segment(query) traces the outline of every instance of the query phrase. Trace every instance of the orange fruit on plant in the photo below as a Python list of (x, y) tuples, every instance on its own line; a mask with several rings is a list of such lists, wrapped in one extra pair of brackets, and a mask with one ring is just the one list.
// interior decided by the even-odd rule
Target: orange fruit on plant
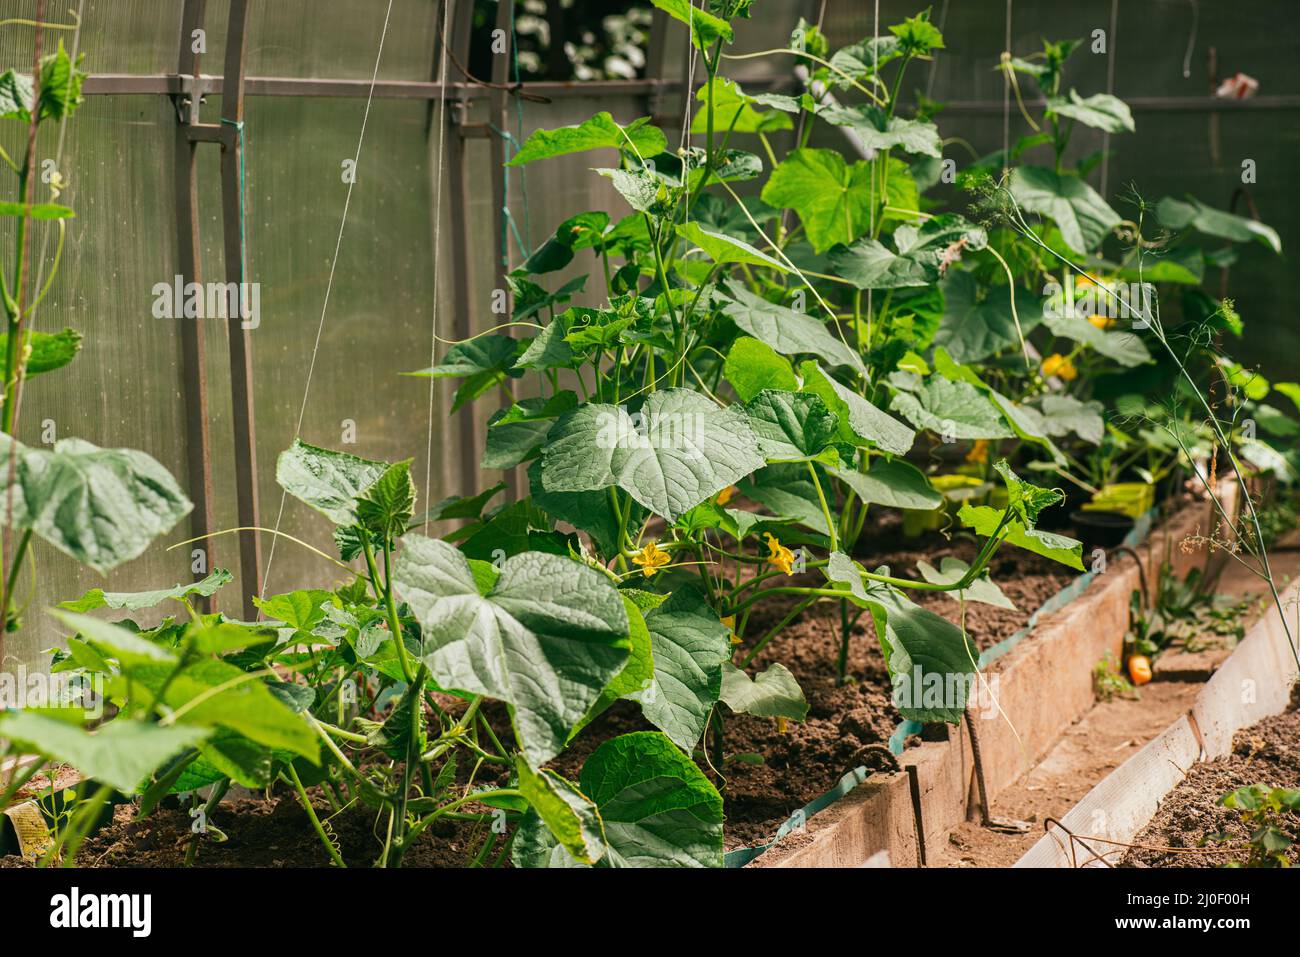
[(1128, 670), (1130, 679), (1135, 686), (1140, 686), (1152, 681), (1152, 668), (1150, 660), (1146, 655), (1134, 654), (1128, 658)]

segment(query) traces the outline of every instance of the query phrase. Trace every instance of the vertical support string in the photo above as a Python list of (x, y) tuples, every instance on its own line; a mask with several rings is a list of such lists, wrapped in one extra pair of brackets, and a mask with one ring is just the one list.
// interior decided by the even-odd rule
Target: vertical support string
[[(384, 20), (354, 157), (353, 176), (348, 184), (345, 201), (330, 267), (320, 317), (309, 364), (303, 396), (293, 438), (295, 442), (299, 438), (309, 401), (310, 389), (323, 332), (347, 219), (354, 187), (376, 83), (391, 16), (393, 0), (389, 0)], [(265, 598), (288, 491), (282, 489), (282, 493), (271, 543), (262, 579), (261, 598)]]
[[(1115, 83), (1116, 55), (1116, 35), (1119, 0), (1112, 0), (1109, 30), (1107, 37), (1107, 53), (1108, 57), (1107, 72), (1107, 93), (1113, 96)], [(1103, 154), (1100, 187), (1100, 195), (1105, 199), (1108, 187), (1110, 151), (1110, 134), (1107, 130), (1103, 135)]]
[[(1009, 150), (1010, 146), (1010, 112), (1011, 78), (1008, 71), (1012, 68), (1008, 60), (1004, 73), (1003, 118), (1002, 153), (1004, 175), (1010, 166)], [(1012, 41), (1012, 28), (1013, 0), (1006, 0), (1005, 17), (1004, 52), (1009, 57), (1011, 53)]]
[[(440, 35), (444, 40), (439, 47), (439, 83), (438, 140), (434, 194), (434, 256), (433, 291), (431, 315), (430, 367), (436, 365), (436, 353), (438, 338), (439, 303), (441, 291), (439, 272), (441, 267), (440, 242), (442, 219), (442, 193), (446, 139), (449, 134), (446, 117), (447, 66), (450, 54), (444, 39), (450, 35), (450, 17), (453, 0), (443, 0), (443, 21)], [(434, 438), (434, 418), (438, 380), (430, 376), (427, 409), (427, 426), (424, 494), (424, 508), (429, 508), (431, 501), (432, 475), (432, 454)]]

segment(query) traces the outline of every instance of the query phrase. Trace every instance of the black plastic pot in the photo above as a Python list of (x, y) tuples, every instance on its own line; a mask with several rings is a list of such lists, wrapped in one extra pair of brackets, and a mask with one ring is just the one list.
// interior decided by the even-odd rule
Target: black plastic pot
[(1070, 518), (1080, 539), (1084, 546), (1083, 550), (1085, 557), (1095, 548), (1110, 549), (1121, 544), (1130, 531), (1134, 528), (1135, 520), (1131, 516), (1121, 513), (1104, 511), (1078, 510), (1070, 513)]
[(1090, 494), (1071, 483), (1066, 483), (1059, 490), (1066, 496), (1064, 501), (1043, 510), (1039, 517), (1038, 526), (1050, 531), (1062, 531), (1069, 528), (1077, 511), (1090, 500)]

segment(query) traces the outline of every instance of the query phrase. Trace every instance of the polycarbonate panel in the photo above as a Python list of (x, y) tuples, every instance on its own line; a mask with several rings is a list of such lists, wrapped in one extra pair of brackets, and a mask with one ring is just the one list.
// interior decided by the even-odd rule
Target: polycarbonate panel
[[(152, 317), (153, 285), (174, 275), (176, 258), (173, 177), (174, 112), (169, 102), (152, 97), (93, 97), (68, 123), (61, 170), (68, 184), (59, 201), (74, 207), (62, 263), (50, 292), (36, 312), (31, 328), (53, 332), (70, 325), (85, 335), (81, 354), (67, 367), (29, 380), (23, 392), (19, 438), (35, 446), (50, 438), (80, 437), (101, 446), (136, 448), (150, 453), (186, 485), (179, 325)], [(37, 652), (55, 645), (60, 631), (45, 609), (96, 586), (116, 591), (155, 588), (189, 579), (187, 548), (166, 552), (164, 546), (190, 536), (187, 519), (142, 555), (103, 578), (34, 538), (33, 563), (25, 569), (18, 592), (20, 606), (26, 606), (23, 629), (6, 640), (5, 653), (30, 666), (42, 657)], [(57, 144), (57, 127), (49, 125), (38, 144), (38, 156), (52, 158)], [(56, 246), (53, 226), (35, 234), (34, 249), (45, 248), (48, 264)], [(3, 145), (13, 155), (20, 155), (15, 124), (4, 124)], [(1, 233), (0, 253), (8, 270), (13, 246), (12, 230)], [(10, 199), (13, 179), (6, 170), (0, 177), (4, 199)]]
[[(1066, 65), (1066, 84), (1086, 95), (1107, 90), (1108, 56), (1092, 52), (1095, 30), (1106, 30), (1106, 49), (1115, 52), (1115, 94), (1122, 98), (1203, 98), (1211, 92), (1210, 54), (1213, 47), (1220, 79), (1242, 71), (1261, 81), (1258, 96), (1294, 96), (1300, 92), (1300, 58), (1295, 57), (1294, 30), (1294, 5), (1286, 0), (1268, 0), (1255, 4), (1199, 4), (1198, 23), (1187, 0), (1121, 1), (1113, 34), (1110, 0), (1084, 0), (1066, 5), (1019, 2), (1012, 4), (1012, 51), (1022, 57), (1042, 48), (1042, 38), (1084, 40)], [(1134, 187), (1148, 201), (1190, 193), (1215, 208), (1228, 209), (1242, 183), (1242, 161), (1254, 160), (1258, 180), (1246, 187), (1262, 220), (1279, 230), (1286, 258), (1300, 246), (1300, 210), (1294, 200), (1300, 142), (1296, 108), (1211, 112), (1138, 105), (1134, 109), (1136, 133), (1111, 136), (1105, 197), (1123, 217), (1133, 217), (1136, 208), (1124, 199)], [(1003, 81), (995, 67), (1005, 43), (1006, 0), (969, 0), (929, 3), (890, 0), (880, 3), (880, 32), (929, 6), (947, 41), (932, 64), (913, 64), (902, 89), (925, 89), (938, 102), (984, 102), (996, 107), (988, 112), (951, 111), (938, 113), (939, 132), (950, 141), (943, 153), (962, 167), (972, 156), (958, 141), (967, 141), (979, 156), (1001, 149)], [(1295, 379), (1300, 330), (1283, 299), (1292, 279), (1288, 261), (1259, 244), (1239, 245), (1239, 262), (1231, 269), (1226, 290), (1247, 324), (1244, 340), (1224, 343), (1229, 352), (1275, 379)], [(829, 3), (826, 26), (834, 48), (872, 35), (874, 7), (871, 3), (842, 4)], [(1070, 164), (1103, 147), (1100, 132), (1076, 126), (1065, 159)], [(1011, 100), (1010, 142), (1033, 132)], [(815, 145), (841, 147), (844, 141), (822, 126)], [(951, 188), (939, 187), (932, 194), (960, 207), (965, 201)], [(1029, 100), (1040, 96), (1034, 81), (1021, 76), (1022, 94)], [(1218, 296), (1220, 277), (1215, 271), (1204, 288)], [(1094, 188), (1102, 187), (1100, 166), (1087, 177)], [(1206, 250), (1224, 246), (1220, 239), (1200, 237)], [(1051, 156), (1041, 149), (1025, 158), (1039, 164)], [(1248, 202), (1239, 197), (1235, 212), (1249, 216)], [(1177, 313), (1177, 301), (1166, 301), (1166, 309)]]
[[(250, 0), (247, 76), (347, 79), (371, 79), (390, 0)], [(428, 81), (431, 77), (434, 51), (438, 48), (437, 23), (439, 4), (433, 0), (392, 0), (379, 74), (381, 80)], [(224, 56), (229, 0), (209, 0), (207, 16), (209, 51)], [(216, 72), (210, 64), (204, 72)]]
[[(389, 462), (413, 457), (415, 479), (423, 508), (429, 380), (401, 375), (429, 366), (433, 294), (432, 209), (425, 103), (376, 99), (372, 104), (323, 327), (320, 323), (347, 192), (342, 162), (354, 158), (365, 105), (364, 99), (257, 98), (246, 101), (246, 135), (248, 279), (259, 284), (260, 324), (251, 331), (262, 523), (274, 528), (283, 495), (275, 480), (275, 459), (293, 440), (311, 368), (311, 382), (301, 433), (303, 441)], [(237, 526), (227, 347), (223, 334), (210, 339), (209, 363), (218, 527)], [(268, 593), (338, 580), (344, 572), (286, 539), (278, 540), (269, 572)], [(205, 278), (224, 275), (218, 150), (204, 151), (200, 168), (204, 213)], [(289, 497), (279, 529), (333, 553), (329, 524), (324, 518)], [(449, 447), (444, 438), (445, 415), (441, 406), (434, 408), (435, 442), (431, 499), (442, 498)], [(239, 559), (234, 535), (214, 543), (218, 563), (237, 572)], [(444, 279), (450, 281), (451, 234), (443, 232)], [(444, 297), (444, 320), (448, 326), (452, 302)], [(220, 111), (220, 97), (209, 103), (214, 116)], [(311, 366), (318, 327), (321, 331), (313, 370)], [(272, 554), (269, 535), (263, 553)]]
[[(81, 13), (79, 48), (85, 55), (84, 68), (96, 73), (156, 74), (174, 72), (177, 65), (183, 0), (46, 0), (45, 20), (53, 26), (45, 32), (46, 49), (54, 49), (61, 41), (70, 51), (74, 44), (74, 31), (54, 27), (72, 27), (78, 22), (72, 13)], [(0, 72), (21, 63), (24, 71), (30, 73), (33, 28), (12, 24), (0, 29)], [(0, 7), (0, 19), (35, 19), (37, 0), (6, 0)]]

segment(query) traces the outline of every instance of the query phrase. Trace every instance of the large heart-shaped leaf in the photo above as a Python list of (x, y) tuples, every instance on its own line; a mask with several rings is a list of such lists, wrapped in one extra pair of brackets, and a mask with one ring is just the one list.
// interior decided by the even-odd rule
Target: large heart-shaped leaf
[(423, 631), (422, 656), (435, 682), (443, 688), (485, 695), (510, 704), (517, 737), (527, 759), (536, 768), (561, 751), (570, 732), (628, 660), (629, 621), (622, 600), (608, 578), (592, 569), (562, 556), (531, 552), (506, 559), (497, 580), (481, 593), (465, 555), (448, 543), (412, 534), (406, 536), (394, 572), (395, 589), (411, 608)]
[(897, 254), (877, 239), (862, 237), (851, 244), (832, 248), (828, 261), (834, 273), (861, 289), (889, 289), (924, 286), (937, 279), (924, 264), (910, 257)]
[[(942, 284), (945, 305), (943, 318), (933, 343), (943, 348), (959, 363), (977, 362), (1010, 348), (1020, 348), (1022, 334), (1027, 336), (1040, 322), (1042, 312), (1026, 290), (1006, 285), (983, 289), (972, 274), (960, 270), (948, 273)], [(1010, 298), (1015, 294), (1020, 324), (1018, 330)]]
[(890, 408), (897, 411), (919, 429), (924, 428), (952, 439), (992, 439), (1007, 438), (1013, 435), (997, 408), (971, 382), (954, 381), (940, 375), (933, 375), (923, 379), (903, 374), (891, 380), (901, 388), (893, 397)]
[[(635, 732), (606, 741), (586, 760), (580, 778), (579, 791), (596, 805), (604, 827), (608, 850), (598, 867), (721, 867), (723, 863), (723, 804), (721, 796), (697, 766), (665, 736), (657, 732)], [(559, 843), (535, 814), (530, 813), (521, 824), (514, 840), (514, 865), (521, 867), (582, 867)]]
[(749, 336), (743, 336), (736, 339), (727, 353), (723, 370), (724, 375), (742, 401), (748, 401), (765, 389), (794, 391), (800, 388), (791, 363), (765, 343)]
[(981, 250), (987, 246), (987, 236), (984, 230), (958, 215), (949, 213), (931, 217), (919, 227), (906, 223), (896, 228), (893, 238), (898, 251), (894, 253), (878, 240), (864, 237), (845, 247), (837, 247), (830, 252), (829, 262), (835, 272), (861, 289), (888, 289), (928, 285), (939, 281), (952, 264), (960, 260), (963, 253)]
[[(746, 404), (745, 408), (767, 462), (792, 462), (813, 460), (831, 449), (839, 434), (839, 420), (817, 394), (764, 390)], [(828, 453), (834, 462), (839, 460), (833, 450)]]
[(779, 98), (753, 97), (745, 94), (739, 85), (732, 80), (719, 77), (711, 84), (702, 84), (695, 98), (701, 104), (691, 124), (691, 133), (704, 134), (708, 131), (708, 107), (712, 88), (713, 124), (715, 131), (730, 131), (734, 133), (765, 134), (792, 128), (792, 121), (783, 109), (761, 111), (755, 107), (765, 103), (782, 107), (787, 103)]
[(915, 438), (915, 432), (830, 376), (811, 359), (800, 364), (799, 371), (803, 379), (803, 390), (818, 395), (839, 419), (842, 440), (854, 445), (873, 445), (888, 453), (902, 455), (909, 451)]
[(758, 441), (742, 408), (720, 408), (698, 393), (680, 388), (651, 393), (636, 419), (623, 407), (589, 403), (563, 415), (552, 429), (543, 453), (541, 474), (543, 489), (554, 492), (585, 492), (617, 485), (652, 512), (674, 521), (686, 511), (764, 465)]
[(784, 161), (775, 167), (761, 193), (764, 202), (777, 207), (794, 209), (798, 214), (814, 250), (820, 254), (836, 244), (848, 244), (866, 232), (870, 225), (871, 206), (879, 201), (872, 189), (871, 164), (862, 160), (848, 165), (838, 151), (826, 149), (800, 148), (791, 152)]
[(764, 299), (738, 284), (730, 284), (728, 289), (733, 298), (722, 310), (743, 331), (763, 342), (782, 355), (811, 355), (819, 357), (831, 367), (846, 366), (861, 374), (866, 370), (860, 356), (823, 322), (782, 305)]
[(1044, 167), (1021, 166), (1014, 170), (1010, 186), (1011, 195), (1025, 210), (1048, 217), (1055, 222), (1066, 245), (1076, 252), (1085, 253), (1096, 248), (1122, 218), (1080, 177), (1056, 172)]
[[(12, 520), (15, 528), (28, 529), (61, 551), (102, 573), (140, 555), (156, 537), (171, 529), (193, 506), (168, 471), (147, 453), (129, 449), (103, 449), (76, 438), (60, 440), (50, 450), (27, 447), (7, 436), (0, 434), (0, 470), (14, 476)], [(0, 523), (9, 518), (9, 508), (0, 508)]]
[[(612, 557), (618, 550), (619, 516), (615, 513), (609, 495), (593, 495), (586, 492), (571, 492), (549, 491), (542, 484), (542, 464), (540, 459), (532, 463), (528, 471), (529, 486), (534, 503), (557, 521), (565, 522), (590, 535), (593, 542), (603, 555)], [(631, 528), (646, 516), (640, 505), (630, 503), (634, 513), (627, 523)]]

